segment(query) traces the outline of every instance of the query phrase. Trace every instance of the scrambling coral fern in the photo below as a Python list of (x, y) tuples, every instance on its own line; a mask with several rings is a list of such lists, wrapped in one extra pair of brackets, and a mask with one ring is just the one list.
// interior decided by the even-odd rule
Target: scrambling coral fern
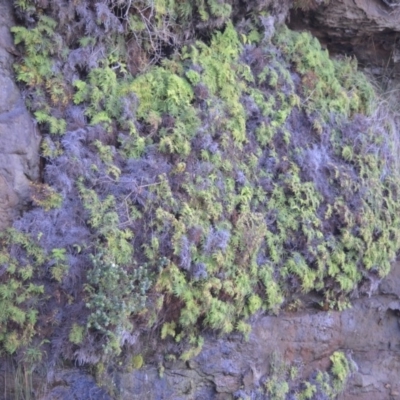
[[(15, 223), (16, 231), (43, 253), (31, 275), (19, 278), (17, 292), (21, 297), (27, 284), (35, 296), (44, 281), (51, 304), (40, 310), (41, 321), (51, 321), (50, 335), (55, 355), (90, 363), (114, 356), (124, 357), (120, 349), (134, 346), (137, 333), (154, 329), (188, 347), (181, 355), (184, 360), (200, 352), (202, 340), (200, 333), (204, 328), (226, 333), (236, 330), (249, 335), (248, 317), (260, 312), (277, 312), (290, 297), (316, 289), (330, 306), (343, 307), (347, 296), (364, 279), (384, 277), (400, 245), (399, 179), (394, 166), (394, 133), (388, 131), (384, 142), (376, 134), (370, 111), (374, 92), (364, 76), (357, 71), (355, 60), (332, 61), (308, 33), (294, 33), (283, 27), (275, 32), (268, 18), (243, 21), (238, 29), (228, 20), (233, 8), (225, 1), (143, 2), (49, 3), (43, 13), (59, 19), (59, 29), (47, 15), (34, 20), (31, 28), (15, 28), (16, 41), (27, 55), (16, 68), (18, 79), (26, 84), (33, 111), (43, 131), (44, 184), (40, 187), (46, 196), (33, 198), (35, 207)], [(5, 283), (0, 300), (14, 306), (14, 314), (1, 316), (7, 325), (19, 324), (17, 331), (1, 330), (0, 342), (11, 351), (17, 349), (16, 339), (33, 337), (36, 314), (20, 310)], [(17, 238), (6, 242), (0, 265), (13, 280), (24, 271), (9, 267), (9, 257), (23, 257), (28, 245)], [(203, 32), (204, 26), (219, 28), (196, 42), (187, 32)], [(179, 49), (174, 40), (187, 34), (189, 38)], [(157, 51), (171, 54), (155, 65)], [(142, 49), (136, 55), (144, 58), (132, 60), (131, 46)], [(22, 4), (20, 13), (29, 13)]]

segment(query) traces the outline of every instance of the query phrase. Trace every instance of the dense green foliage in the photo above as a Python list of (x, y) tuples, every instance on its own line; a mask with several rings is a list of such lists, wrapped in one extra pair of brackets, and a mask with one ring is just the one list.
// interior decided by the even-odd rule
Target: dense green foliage
[[(8, 247), (9, 251), (0, 251), (0, 264), (2, 267), (2, 279), (0, 282), (0, 346), (10, 353), (14, 353), (20, 346), (28, 346), (31, 342), (32, 338), (35, 334), (35, 327), (38, 312), (36, 308), (39, 296), (45, 291), (43, 285), (39, 285), (32, 279), (36, 268), (42, 265), (45, 259), (43, 251), (36, 245), (25, 235), (11, 229), (10, 231), (0, 236), (0, 248), (6, 248)], [(20, 251), (15, 251), (17, 247)]]
[[(318, 291), (330, 307), (345, 307), (349, 295), (363, 280), (386, 275), (400, 245), (399, 179), (393, 165), (393, 131), (377, 136), (372, 113), (374, 93), (365, 76), (358, 72), (354, 59), (332, 60), (309, 33), (295, 33), (282, 26), (276, 33), (264, 12), (261, 19), (250, 18), (236, 27), (230, 20), (232, 9), (229, 3), (211, 0), (187, 2), (155, 1), (151, 18), (144, 12), (151, 2), (55, 3), (39, 13), (33, 1), (15, 1), (21, 17), (29, 19), (30, 28), (14, 27), (15, 38), (25, 55), (16, 67), (17, 78), (26, 86), (28, 103), (43, 131), (44, 185), (32, 188), (34, 208), (18, 220), (0, 255), (0, 265), (7, 273), (0, 277), (0, 305), (9, 311), (1, 315), (0, 343), (9, 353), (49, 336), (56, 355), (82, 363), (96, 363), (135, 345), (137, 332), (158, 329), (162, 338), (173, 337), (176, 342), (190, 345), (180, 356), (186, 360), (201, 351), (203, 329), (249, 334), (248, 317), (260, 311), (277, 313), (296, 293)], [(206, 26), (220, 28), (201, 40), (194, 40), (194, 33)], [(168, 41), (175, 43), (172, 54), (156, 64)], [(34, 299), (45, 289), (47, 306), (36, 307)], [(38, 313), (44, 321), (51, 321), (45, 330), (34, 330)], [(189, 35), (181, 48), (176, 45)], [(342, 382), (342, 372), (334, 372)]]

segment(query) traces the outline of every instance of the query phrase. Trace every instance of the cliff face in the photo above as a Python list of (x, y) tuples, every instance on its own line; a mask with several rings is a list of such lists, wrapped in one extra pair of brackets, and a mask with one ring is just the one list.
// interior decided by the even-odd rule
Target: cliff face
[[(248, 399), (287, 398), (276, 396), (268, 396), (265, 392), (265, 385), (273, 376), (282, 388), (286, 381), (298, 388), (303, 380), (316, 384), (317, 370), (328, 371), (332, 364), (330, 357), (337, 351), (345, 352), (351, 363), (352, 372), (345, 390), (337, 397), (343, 400), (357, 400), (396, 399), (400, 397), (400, 264), (396, 263), (388, 277), (381, 282), (376, 293), (370, 297), (355, 299), (351, 308), (342, 312), (317, 311), (315, 305), (318, 299), (310, 297), (304, 299), (303, 309), (296, 312), (283, 312), (279, 316), (257, 317), (252, 324), (253, 329), (248, 342), (234, 335), (220, 338), (208, 334), (201, 354), (188, 362), (158, 360), (160, 365), (145, 365), (139, 370), (130, 373), (110, 372), (103, 381), (104, 388), (113, 388), (115, 397), (125, 399), (225, 399)], [(109, 398), (88, 376), (75, 370), (58, 370), (56, 374), (55, 385), (43, 399), (83, 399), (90, 390), (94, 391), (98, 399)], [(298, 368), (298, 375), (291, 381), (284, 368), (276, 368), (280, 364)], [(309, 398), (318, 399), (323, 398), (316, 395)]]
[(39, 177), (39, 147), (41, 138), (32, 117), (27, 110), (22, 96), (16, 85), (13, 70), (13, 63), (17, 54), (9, 28), (15, 24), (11, 2), (3, 0), (0, 3), (0, 230), (10, 225), (12, 221), (26, 205), (30, 198), (29, 193), (29, 181), (36, 181)]
[[(291, 10), (290, 23), (293, 27), (309, 29), (333, 52), (339, 54), (355, 55), (364, 67), (370, 67), (376, 75), (399, 74), (400, 46), (398, 38), (400, 27), (400, 5), (397, 1), (381, 0), (345, 0), (318, 2), (309, 2), (298, 0), (296, 3), (299, 8)], [(314, 6), (308, 8), (306, 4)]]
[[(235, 337), (219, 339), (213, 338), (208, 339), (201, 354), (187, 364), (169, 364), (164, 371), (164, 378), (160, 378), (157, 368), (144, 367), (138, 372), (130, 374), (116, 375), (116, 382), (120, 382), (120, 388), (123, 398), (141, 398), (150, 392), (149, 399), (173, 398), (214, 398), (218, 399), (241, 398), (256, 398), (257, 387), (262, 387), (271, 372), (271, 355), (275, 354), (290, 365), (300, 366), (300, 373), (298, 379), (310, 379), (317, 370), (328, 370), (331, 364), (330, 357), (335, 351), (343, 351), (352, 359), (354, 369), (345, 391), (339, 398), (353, 400), (395, 399), (400, 396), (399, 370), (400, 366), (400, 265), (395, 263), (393, 272), (381, 284), (377, 293), (370, 298), (365, 297), (355, 300), (351, 308), (343, 312), (324, 312), (309, 308), (293, 313), (283, 313), (275, 317), (263, 317), (256, 320), (248, 343)], [(207, 397), (201, 393), (209, 393)]]
[[(0, 399), (34, 396), (39, 399), (304, 399), (400, 399), (400, 264), (393, 263), (391, 272), (383, 281), (399, 245), (396, 117), (382, 109), (371, 110), (373, 90), (353, 61), (331, 60), (315, 39), (280, 27), (288, 11), (288, 2), (256, 1), (253, 8), (240, 1), (187, 1), (192, 8), (175, 10), (144, 0), (121, 7), (121, 2), (0, 1), (0, 230), (14, 222), (14, 230), (0, 237), (0, 350), (13, 356), (18, 363), (4, 362), (0, 368)], [(372, 67), (396, 66), (397, 2), (367, 0), (298, 1), (290, 19), (293, 27), (309, 29), (336, 53), (354, 54)], [(13, 4), (23, 27), (13, 30), (20, 48), (15, 48), (9, 29), (14, 23)], [(40, 184), (29, 183), (39, 179), (39, 148), (41, 137), (44, 168)], [(23, 88), (24, 98), (17, 87), (12, 69), (13, 61)], [(41, 127), (42, 137), (26, 107), (26, 101)], [(31, 209), (17, 217), (28, 202)], [(366, 37), (379, 46), (373, 50)]]

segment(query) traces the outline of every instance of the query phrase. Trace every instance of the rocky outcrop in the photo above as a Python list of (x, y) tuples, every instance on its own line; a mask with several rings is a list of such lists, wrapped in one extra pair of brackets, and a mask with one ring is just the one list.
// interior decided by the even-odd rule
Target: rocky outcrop
[[(201, 353), (189, 362), (159, 360), (159, 365), (146, 365), (139, 370), (129, 373), (113, 372), (111, 368), (105, 387), (112, 390), (117, 398), (154, 400), (159, 399), (197, 399), (202, 400), (213, 399), (228, 400), (247, 395), (251, 399), (264, 399), (265, 395), (257, 398), (256, 391), (270, 375), (271, 355), (278, 355), (285, 363), (298, 366), (302, 379), (310, 379), (316, 370), (327, 370), (330, 366), (330, 356), (337, 350), (344, 352), (353, 363), (353, 372), (344, 393), (339, 397), (343, 400), (371, 400), (400, 399), (400, 383), (399, 379), (400, 363), (400, 263), (397, 263), (387, 278), (383, 280), (376, 295), (356, 299), (352, 307), (342, 312), (334, 311), (329, 312), (316, 310), (313, 298), (304, 301), (304, 311), (286, 312), (276, 316), (264, 316), (253, 322), (253, 328), (248, 343), (239, 336), (222, 337), (208, 336)], [(98, 391), (98, 398), (108, 399), (107, 395), (94, 386), (92, 381), (83, 371), (57, 371), (53, 387), (43, 399), (84, 399), (75, 388), (80, 387), (83, 393), (89, 389)]]
[(399, 327), (400, 293), (400, 264), (397, 264), (392, 273), (380, 286), (379, 292), (376, 296), (356, 300), (353, 307), (343, 312), (330, 312), (306, 310), (302, 312), (282, 314), (276, 317), (272, 316), (264, 317), (254, 323), (249, 343), (233, 337), (226, 339), (209, 338), (200, 355), (188, 364), (180, 363), (167, 365), (162, 379), (156, 368), (147, 367), (133, 374), (117, 375), (123, 399), (160, 399), (164, 398), (185, 399), (231, 399), (233, 394), (241, 389), (250, 395), (268, 374), (271, 354), (277, 353), (287, 362), (301, 365), (301, 372), (304, 378), (310, 377), (313, 371), (319, 369), (326, 370), (330, 365), (329, 356), (335, 351), (340, 350), (345, 352), (353, 359), (356, 371), (351, 378), (342, 399), (350, 400), (368, 400), (400, 398), (400, 331)]
[[(400, 44), (398, 37), (400, 30), (400, 3), (396, 1), (382, 0), (331, 0), (329, 1), (317, 1), (318, 5), (308, 10), (293, 9), (290, 18), (290, 25), (294, 28), (311, 30), (332, 52), (350, 55), (356, 55), (357, 59), (365, 66), (382, 67), (386, 73), (394, 68), (399, 72), (400, 50)], [(305, 6), (313, 2), (298, 0), (297, 4)]]
[(33, 122), (32, 118), (26, 109), (23, 98), (14, 80), (12, 65), (15, 57), (15, 51), (11, 34), (9, 29), (13, 24), (11, 1), (0, 0), (0, 230), (9, 225), (14, 217), (25, 205), (29, 198), (29, 182), (39, 178), (39, 154), (40, 136)]

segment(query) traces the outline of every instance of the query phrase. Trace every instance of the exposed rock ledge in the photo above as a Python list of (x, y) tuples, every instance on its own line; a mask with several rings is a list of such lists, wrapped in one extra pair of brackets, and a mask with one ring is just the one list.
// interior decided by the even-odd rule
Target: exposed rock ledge
[(29, 198), (29, 181), (39, 179), (39, 154), (40, 136), (36, 131), (32, 118), (26, 109), (22, 96), (14, 81), (12, 65), (14, 58), (12, 54), (14, 50), (13, 41), (9, 28), (15, 24), (12, 15), (11, 2), (6, 0), (0, 0), (0, 231), (9, 225), (17, 213), (22, 209)]
[(264, 317), (254, 324), (252, 333), (248, 343), (239, 340), (209, 339), (200, 355), (187, 365), (173, 365), (165, 371), (164, 379), (160, 379), (156, 368), (146, 368), (134, 374), (123, 375), (119, 377), (123, 398), (172, 399), (187, 399), (191, 398), (206, 399), (216, 398), (227, 399), (242, 386), (247, 389), (254, 387), (267, 372), (271, 353), (276, 352), (282, 355), (286, 361), (301, 361), (304, 366), (303, 373), (306, 378), (314, 370), (319, 368), (326, 369), (329, 364), (329, 357), (336, 349), (350, 352), (359, 370), (352, 378), (343, 398), (351, 400), (360, 399), (366, 400), (389, 399), (397, 394), (400, 399), (400, 334), (398, 313), (400, 309), (400, 264), (394, 267), (393, 273), (380, 285), (380, 293), (374, 297), (357, 300), (352, 308), (343, 312), (307, 312), (296, 314)]
[[(400, 73), (400, 44), (399, 40), (400, 24), (400, 2), (396, 0), (333, 0), (325, 1), (315, 0), (316, 7), (306, 12), (293, 10), (290, 19), (290, 23), (293, 28), (304, 28), (310, 30), (334, 52), (350, 55), (356, 55), (358, 59), (363, 65), (378, 67), (384, 69), (379, 73), (387, 73), (393, 69)], [(313, 1), (298, 0), (298, 4), (313, 4)]]
[[(271, 354), (277, 353), (287, 362), (300, 364), (302, 376), (308, 378), (315, 369), (326, 370), (330, 365), (329, 357), (335, 350), (345, 351), (354, 361), (357, 371), (352, 375), (345, 391), (341, 396), (341, 400), (371, 400), (400, 399), (400, 382), (399, 378), (400, 364), (400, 263), (397, 263), (388, 277), (382, 282), (376, 295), (357, 299), (352, 308), (342, 312), (332, 312), (316, 311), (310, 306), (302, 312), (282, 314), (278, 317), (271, 316), (263, 317), (255, 322), (248, 343), (236, 336), (220, 338), (209, 336), (200, 355), (187, 363), (179, 362), (164, 362), (165, 370), (161, 378), (158, 365), (149, 365), (131, 373), (111, 373), (110, 382), (121, 399), (131, 400), (138, 399), (152, 400), (171, 399), (177, 400), (190, 399), (206, 400), (211, 399), (229, 400), (234, 398), (233, 394), (240, 389), (258, 399), (253, 391), (268, 374)], [(96, 386), (93, 379), (81, 370), (59, 370), (55, 375), (53, 387), (42, 400), (64, 399), (87, 400), (89, 393), (95, 393), (93, 399), (111, 399), (104, 390)]]

